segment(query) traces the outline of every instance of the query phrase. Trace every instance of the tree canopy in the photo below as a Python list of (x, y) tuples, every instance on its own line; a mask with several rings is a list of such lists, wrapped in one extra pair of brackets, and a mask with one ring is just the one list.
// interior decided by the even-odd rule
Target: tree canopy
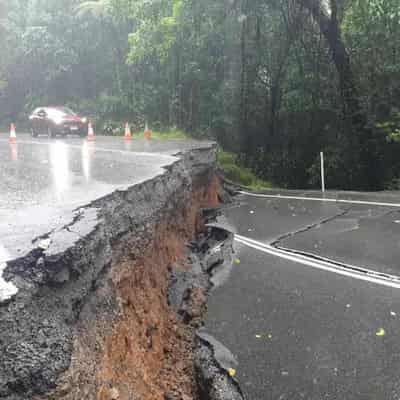
[(395, 0), (95, 0), (2, 0), (0, 4), (0, 120), (4, 125), (16, 120), (23, 124), (33, 107), (48, 104), (66, 104), (94, 118), (99, 126), (118, 125), (127, 119), (139, 128), (147, 121), (156, 128), (177, 127), (198, 138), (213, 137), (225, 148), (233, 152), (261, 177), (285, 187), (312, 188), (319, 184), (319, 151), (326, 152), (327, 183), (330, 188), (359, 189), (399, 188), (400, 178), (400, 55), (400, 3)]

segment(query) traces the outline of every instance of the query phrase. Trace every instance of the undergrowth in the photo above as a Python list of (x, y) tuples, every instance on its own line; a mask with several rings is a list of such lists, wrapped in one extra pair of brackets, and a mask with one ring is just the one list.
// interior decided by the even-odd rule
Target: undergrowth
[(233, 153), (228, 152), (219, 150), (217, 156), (218, 165), (222, 170), (227, 179), (235, 183), (245, 187), (252, 190), (258, 191), (267, 189), (272, 188), (271, 182), (266, 181), (257, 177), (250, 169), (242, 165), (239, 161), (237, 156)]

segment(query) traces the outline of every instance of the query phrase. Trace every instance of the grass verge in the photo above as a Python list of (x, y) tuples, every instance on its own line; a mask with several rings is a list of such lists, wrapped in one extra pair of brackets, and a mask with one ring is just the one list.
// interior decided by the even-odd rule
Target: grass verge
[(271, 182), (266, 181), (257, 177), (250, 169), (241, 165), (237, 159), (237, 156), (233, 153), (223, 151), (219, 149), (217, 156), (218, 165), (223, 171), (227, 179), (228, 179), (235, 183), (245, 187), (252, 190), (259, 191), (271, 188), (273, 187)]
[[(151, 131), (151, 137), (152, 139), (165, 140), (182, 140), (189, 139), (189, 135), (188, 137), (183, 131), (174, 129), (171, 129), (171, 130), (159, 132), (160, 131)], [(132, 135), (136, 138), (144, 138), (144, 132), (143, 132), (138, 133), (136, 132)]]

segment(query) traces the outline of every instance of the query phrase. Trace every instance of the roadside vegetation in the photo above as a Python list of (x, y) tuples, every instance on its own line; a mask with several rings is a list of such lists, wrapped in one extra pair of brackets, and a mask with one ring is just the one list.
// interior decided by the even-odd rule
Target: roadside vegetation
[[(153, 139), (164, 140), (182, 140), (189, 139), (189, 136), (184, 132), (180, 130), (172, 129), (168, 129), (170, 130), (160, 131), (151, 131), (151, 136)], [(138, 133), (134, 133), (134, 136), (140, 138), (144, 138), (144, 133), (143, 131)]]
[(16, 122), (23, 129), (31, 110), (40, 105), (66, 105), (93, 119), (98, 132), (111, 134), (126, 121), (131, 121), (133, 131), (142, 132), (146, 120), (155, 132), (169, 131), (171, 127), (192, 137), (216, 139), (223, 148), (238, 155), (242, 163), (264, 180), (279, 186), (294, 188), (315, 188), (319, 180), (319, 152), (324, 151), (326, 160), (327, 186), (331, 188), (372, 190), (397, 187), (400, 180), (400, 106), (400, 4), (398, 0), (161, 0), (0, 0), (0, 125)]
[[(191, 138), (184, 131), (174, 128), (160, 130), (156, 128), (155, 131), (150, 125), (149, 129), (151, 130), (151, 136), (153, 139), (164, 140), (184, 140)], [(101, 125), (97, 128), (100, 132), (102, 134), (113, 136), (124, 136), (125, 132), (125, 127), (123, 123), (113, 122), (112, 124), (108, 123)], [(138, 138), (144, 138), (144, 129), (139, 130), (136, 126), (131, 127), (133, 137)]]
[(260, 191), (271, 188), (272, 184), (269, 182), (258, 178), (252, 170), (244, 166), (242, 162), (240, 162), (237, 155), (233, 153), (219, 150), (217, 154), (217, 160), (219, 168), (220, 168), (227, 180), (244, 187), (256, 191)]

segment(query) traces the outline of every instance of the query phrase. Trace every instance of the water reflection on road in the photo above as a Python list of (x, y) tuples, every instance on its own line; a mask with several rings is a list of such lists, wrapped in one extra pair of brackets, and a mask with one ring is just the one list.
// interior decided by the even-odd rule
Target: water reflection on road
[(16, 143), (10, 143), (10, 155), (11, 161), (18, 161), (18, 144)]
[(87, 205), (117, 190), (125, 190), (133, 185), (152, 178), (165, 172), (163, 167), (174, 162), (178, 159), (170, 155), (176, 153), (180, 147), (175, 143), (145, 143), (139, 140), (126, 141), (121, 138), (99, 138), (94, 142), (73, 138), (52, 140), (41, 138), (33, 139), (27, 136), (23, 138), (18, 137), (18, 142), (12, 144), (0, 137), (0, 261), (20, 257), (33, 248), (32, 240), (55, 229), (66, 225), (72, 220), (74, 210)]
[(53, 183), (57, 199), (60, 200), (65, 192), (70, 188), (71, 184), (71, 179), (69, 165), (69, 150), (68, 146), (64, 143), (60, 141), (57, 141), (49, 146), (49, 151), (51, 167), (53, 179)]

